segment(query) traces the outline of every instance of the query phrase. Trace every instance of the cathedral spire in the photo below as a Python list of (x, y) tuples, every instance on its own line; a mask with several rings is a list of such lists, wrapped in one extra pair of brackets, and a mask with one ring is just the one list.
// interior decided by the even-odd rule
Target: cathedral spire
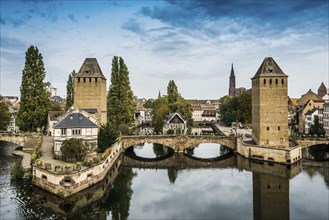
[(229, 78), (229, 95), (231, 96), (235, 96), (236, 85), (235, 84), (235, 78), (233, 64), (232, 62), (230, 77)]

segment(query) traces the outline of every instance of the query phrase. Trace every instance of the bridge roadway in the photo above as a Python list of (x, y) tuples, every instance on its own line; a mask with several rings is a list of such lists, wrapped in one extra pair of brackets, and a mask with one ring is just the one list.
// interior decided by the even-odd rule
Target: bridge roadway
[(185, 149), (195, 146), (202, 143), (214, 143), (221, 144), (235, 151), (236, 149), (236, 137), (218, 136), (210, 136), (212, 135), (205, 136), (171, 135), (146, 135), (144, 136), (122, 136), (121, 139), (123, 148), (126, 149), (134, 145), (146, 143), (155, 143), (164, 145), (172, 149), (176, 152), (184, 152)]

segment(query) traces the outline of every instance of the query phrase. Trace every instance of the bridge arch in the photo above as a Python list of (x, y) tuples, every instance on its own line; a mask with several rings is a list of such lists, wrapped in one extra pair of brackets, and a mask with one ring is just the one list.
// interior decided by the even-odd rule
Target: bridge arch
[(121, 138), (123, 149), (125, 150), (129, 147), (138, 144), (149, 143), (153, 143), (162, 144), (172, 149), (176, 152), (184, 152), (185, 149), (202, 143), (214, 143), (221, 144), (233, 150), (236, 150), (236, 138), (232, 137), (220, 136), (193, 136), (173, 135), (149, 135), (145, 136), (122, 136)]

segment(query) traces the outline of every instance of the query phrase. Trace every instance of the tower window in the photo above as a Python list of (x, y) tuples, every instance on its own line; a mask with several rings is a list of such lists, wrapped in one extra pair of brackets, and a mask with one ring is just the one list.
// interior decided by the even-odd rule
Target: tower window
[(271, 130), (269, 129), (271, 128), (267, 127), (267, 131)]
[(275, 80), (276, 85), (278, 85), (278, 79)]
[(89, 78), (89, 82), (93, 81), (92, 80), (92, 78)]
[(272, 85), (272, 79), (270, 79), (270, 85)]
[(78, 78), (78, 83), (80, 83), (80, 78)]
[(266, 86), (266, 79), (264, 79), (264, 86)]
[(84, 84), (86, 82), (86, 78), (83, 78)]
[(280, 126), (278, 126), (278, 130), (280, 131)]
[(95, 82), (97, 82), (97, 78), (95, 78)]
[(282, 79), (282, 85), (284, 85), (284, 79)]

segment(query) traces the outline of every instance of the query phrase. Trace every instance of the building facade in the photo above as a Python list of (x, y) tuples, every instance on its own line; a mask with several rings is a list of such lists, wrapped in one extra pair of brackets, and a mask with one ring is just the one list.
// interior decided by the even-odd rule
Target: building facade
[(106, 124), (107, 120), (107, 110), (106, 87), (106, 79), (103, 74), (101, 69), (96, 59), (97, 58), (86, 58), (80, 69), (78, 73), (74, 75), (74, 108), (79, 109), (96, 109), (95, 115), (97, 119), (97, 124)]
[(323, 106), (323, 126), (325, 131), (325, 135), (328, 136), (329, 136), (329, 100), (326, 100)]
[(62, 142), (68, 139), (72, 138), (76, 138), (81, 139), (85, 142), (91, 143), (91, 146), (97, 147), (97, 139), (98, 131), (97, 120), (91, 117), (87, 113), (83, 111), (76, 110), (71, 112), (67, 112), (64, 116), (61, 117), (57, 124), (53, 125), (54, 132), (53, 130), (54, 140), (54, 156), (61, 156), (61, 152), (60, 149), (62, 145)]
[(288, 76), (284, 73), (272, 57), (266, 57), (253, 78), (252, 79), (252, 138), (256, 145), (267, 147), (289, 147), (288, 128), (288, 119), (287, 114), (288, 110), (287, 93)]
[(167, 116), (166, 117), (163, 122), (163, 134), (171, 133), (170, 132), (170, 131), (174, 133), (172, 134), (186, 134), (187, 132), (187, 121), (184, 117), (177, 113), (173, 113)]

